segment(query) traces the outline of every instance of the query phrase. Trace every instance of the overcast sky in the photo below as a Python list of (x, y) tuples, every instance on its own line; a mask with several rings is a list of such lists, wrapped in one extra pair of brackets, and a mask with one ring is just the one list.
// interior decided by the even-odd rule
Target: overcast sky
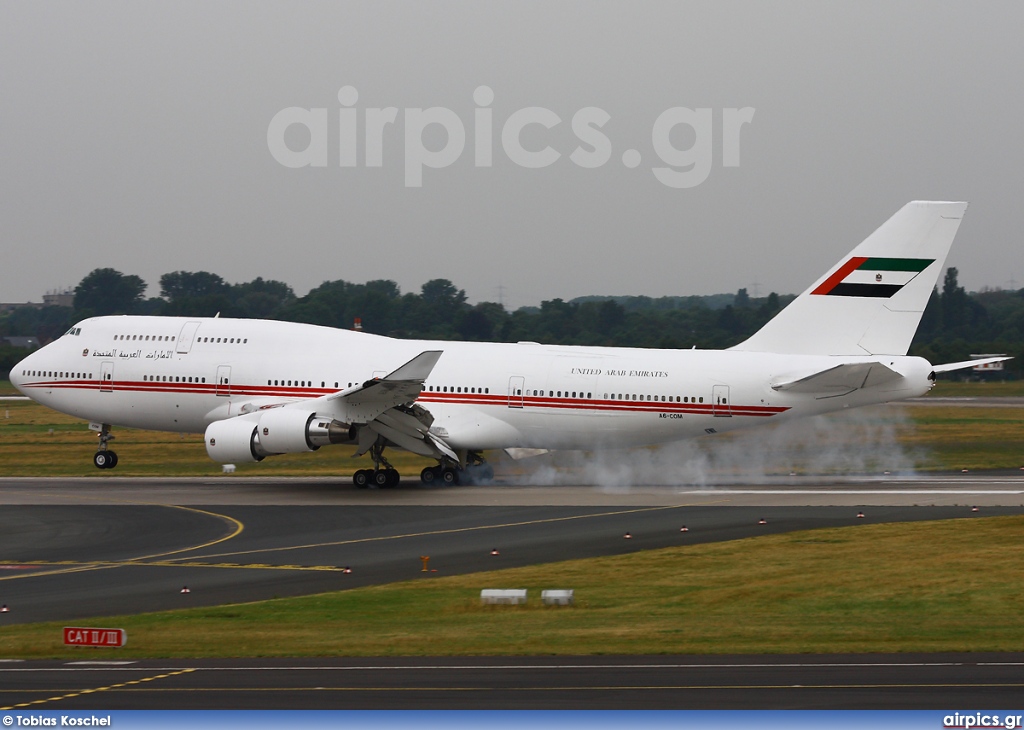
[[(95, 267), (110, 267), (144, 277), (155, 297), (162, 272), (208, 270), (234, 283), (261, 277), (284, 280), (301, 295), (326, 280), (394, 279), (407, 292), (431, 278), (449, 278), (475, 301), (502, 299), (510, 307), (587, 294), (689, 295), (736, 291), (798, 293), (910, 199), (968, 200), (971, 206), (949, 257), (967, 288), (1024, 286), (1021, 203), (1024, 186), (1024, 53), (1021, 49), (1024, 3), (866, 2), (551, 3), (466, 2), (282, 3), (251, 2), (93, 3), (2, 2), (0, 14), (0, 301), (39, 301), (45, 291), (74, 284)], [(423, 169), (420, 188), (407, 184), (406, 109), (448, 108), (466, 129), (465, 149), (445, 167)], [(326, 166), (289, 167), (274, 157), (269, 131), (276, 115), (291, 107), (326, 110)], [(683, 123), (662, 132), (662, 147), (710, 149), (711, 164), (703, 183), (678, 189), (658, 179), (652, 168), (688, 169), (657, 151), (655, 119), (674, 107), (711, 110), (711, 138)], [(550, 148), (560, 156), (551, 165), (527, 169), (503, 148), (502, 133), (515, 111), (546, 107), (561, 123), (526, 125), (517, 144), (528, 153)], [(603, 165), (585, 168), (570, 156), (599, 161), (602, 153), (575, 135), (571, 119), (588, 106), (608, 113), (600, 132), (611, 154)], [(474, 91), (482, 85), (493, 91), (491, 167), (477, 166)], [(351, 86), (357, 94), (356, 166), (344, 167), (339, 89)], [(381, 167), (367, 166), (366, 108), (397, 108), (396, 123), (384, 126)], [(724, 110), (750, 107), (754, 117), (739, 128), (739, 166), (730, 166)], [(293, 124), (278, 136), (297, 159), (316, 157), (311, 128)], [(426, 150), (455, 149), (447, 133), (434, 124), (421, 135)]]

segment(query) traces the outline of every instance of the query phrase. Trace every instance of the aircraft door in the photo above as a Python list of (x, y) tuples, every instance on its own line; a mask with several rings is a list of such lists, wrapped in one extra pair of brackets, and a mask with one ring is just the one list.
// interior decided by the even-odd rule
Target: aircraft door
[(509, 378), (508, 395), (508, 408), (523, 408), (523, 398), (525, 378), (521, 376), (513, 376)]
[(712, 402), (712, 415), (716, 417), (731, 417), (731, 407), (729, 391), (729, 386), (725, 385), (713, 385)]
[(186, 322), (182, 328), (177, 339), (177, 343), (176, 352), (180, 354), (187, 354), (190, 350), (194, 340), (196, 332), (201, 323), (192, 321), (194, 322)]
[(217, 367), (217, 376), (215, 388), (215, 392), (217, 396), (230, 396), (230, 388), (231, 366), (223, 365)]
[(101, 364), (101, 379), (100, 392), (112, 392), (113, 388), (113, 371), (114, 363), (111, 361), (103, 361)]

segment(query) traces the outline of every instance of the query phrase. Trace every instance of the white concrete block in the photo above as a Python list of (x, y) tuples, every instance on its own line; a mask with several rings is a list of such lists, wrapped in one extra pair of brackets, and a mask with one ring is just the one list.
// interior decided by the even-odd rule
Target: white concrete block
[(574, 590), (571, 589), (567, 590), (542, 590), (542, 602), (546, 605), (573, 605), (574, 601)]
[(527, 589), (483, 589), (481, 592), (481, 604), (525, 605), (527, 601)]

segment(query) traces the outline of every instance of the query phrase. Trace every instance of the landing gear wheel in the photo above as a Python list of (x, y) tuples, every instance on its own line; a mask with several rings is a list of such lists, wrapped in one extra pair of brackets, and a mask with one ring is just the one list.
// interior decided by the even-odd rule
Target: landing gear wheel
[(441, 478), (441, 467), (437, 466), (427, 467), (423, 469), (420, 476), (422, 483), (427, 484), (432, 484)]
[(459, 472), (450, 467), (445, 467), (441, 472), (441, 481), (446, 485), (459, 485)]
[(357, 489), (365, 489), (369, 487), (371, 478), (373, 474), (373, 472), (369, 470), (358, 470), (353, 476), (353, 482)]
[(399, 477), (398, 472), (393, 469), (382, 469), (374, 473), (373, 479), (374, 485), (383, 489), (389, 489), (393, 486), (397, 486)]
[(95, 466), (100, 469), (107, 469), (111, 467), (113, 463), (113, 459), (110, 458), (110, 453), (106, 451), (98, 451), (94, 454), (93, 461)]
[(107, 453), (110, 460), (109, 466), (107, 468), (111, 469), (115, 468), (118, 464), (118, 455), (113, 451), (108, 450)]

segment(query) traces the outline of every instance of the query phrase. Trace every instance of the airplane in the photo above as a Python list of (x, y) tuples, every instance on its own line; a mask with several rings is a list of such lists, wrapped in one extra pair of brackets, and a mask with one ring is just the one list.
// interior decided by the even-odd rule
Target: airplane
[(203, 434), (209, 458), (225, 464), (256, 462), (273, 455), (313, 451), (328, 445), (354, 445), (356, 456), (369, 453), (374, 466), (352, 475), (357, 488), (393, 487), (401, 478), (385, 457), (385, 449), (403, 449), (438, 461), (419, 474), (423, 483), (485, 482), (494, 476), (483, 452), (502, 449), (516, 456), (559, 450), (641, 447), (724, 433), (741, 428), (920, 396), (931, 390), (937, 374), (1008, 359), (1004, 357), (936, 365), (906, 354), (968, 204), (961, 202), (909, 202), (749, 339), (726, 350), (681, 350), (408, 340), (298, 323), (213, 317), (105, 316), (86, 319), (17, 364), (9, 377), (19, 391), (49, 408), (89, 421), (100, 441), (92, 462), (101, 470), (116, 467), (119, 459), (110, 446), (112, 426)]

